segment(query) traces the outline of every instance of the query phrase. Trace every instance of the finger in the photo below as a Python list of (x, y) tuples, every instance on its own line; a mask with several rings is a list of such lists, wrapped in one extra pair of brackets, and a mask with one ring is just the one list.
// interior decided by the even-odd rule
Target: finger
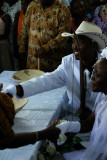
[(13, 97), (10, 93), (6, 93), (9, 97), (13, 98)]

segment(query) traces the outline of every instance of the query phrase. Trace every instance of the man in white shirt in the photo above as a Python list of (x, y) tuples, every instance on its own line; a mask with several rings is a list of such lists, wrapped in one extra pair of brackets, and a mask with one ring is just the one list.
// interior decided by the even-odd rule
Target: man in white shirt
[[(21, 84), (16, 86), (12, 85), (8, 86), (4, 91), (6, 93), (10, 93), (11, 95), (15, 95), (18, 97), (23, 98), (31, 96), (35, 94), (36, 94), (65, 86), (66, 86), (67, 89), (68, 103), (71, 109), (73, 104), (73, 112), (76, 112), (80, 106), (80, 64), (77, 43), (73, 37), (73, 45), (72, 43), (73, 54), (67, 56), (62, 59), (62, 62), (56, 70), (50, 73), (47, 73), (40, 77), (34, 78), (28, 81), (21, 83), (19, 83)], [(89, 108), (92, 110), (97, 94), (91, 92), (90, 81), (90, 74), (92, 71), (92, 67), (98, 58), (98, 50), (102, 50), (107, 44), (107, 37), (103, 35), (100, 28), (95, 25), (88, 22), (83, 21), (76, 31), (77, 36), (78, 35), (80, 46), (80, 52), (82, 59), (82, 63), (85, 71), (86, 68), (88, 73), (87, 80), (87, 84), (86, 86), (87, 90), (86, 94), (85, 105), (86, 109)], [(72, 36), (74, 35), (64, 33), (63, 36)], [(72, 55), (76, 54), (75, 55), (75, 56)]]

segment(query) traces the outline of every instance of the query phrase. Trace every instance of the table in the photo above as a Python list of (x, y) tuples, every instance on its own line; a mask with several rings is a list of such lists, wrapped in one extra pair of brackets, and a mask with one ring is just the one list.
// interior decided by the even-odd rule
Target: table
[[(60, 111), (60, 103), (64, 93), (66, 89), (67, 88), (64, 87), (50, 91), (38, 94), (28, 98), (28, 103), (16, 114), (14, 122), (13, 130), (18, 133), (19, 132), (24, 132), (37, 131), (46, 128), (50, 123), (58, 118)], [(41, 141), (40, 141), (33, 145), (29, 145), (22, 147), (21, 147), (14, 149), (10, 149), (0, 150), (0, 160), (36, 160), (37, 158), (37, 156), (38, 150), (41, 144)], [(18, 84), (18, 82), (16, 82), (11, 78), (13, 73), (15, 73), (15, 71), (3, 71), (0, 75), (0, 83), (3, 83), (4, 88), (8, 86), (10, 84)]]

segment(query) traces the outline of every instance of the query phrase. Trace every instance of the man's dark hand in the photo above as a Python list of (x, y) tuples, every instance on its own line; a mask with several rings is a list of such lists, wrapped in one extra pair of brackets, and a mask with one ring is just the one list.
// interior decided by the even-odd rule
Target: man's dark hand
[(49, 126), (45, 129), (43, 131), (39, 131), (39, 139), (42, 140), (48, 139), (49, 140), (55, 143), (57, 142), (57, 140), (59, 137), (60, 131), (61, 133), (60, 129), (59, 129), (55, 127), (55, 123), (53, 123), (53, 124)]

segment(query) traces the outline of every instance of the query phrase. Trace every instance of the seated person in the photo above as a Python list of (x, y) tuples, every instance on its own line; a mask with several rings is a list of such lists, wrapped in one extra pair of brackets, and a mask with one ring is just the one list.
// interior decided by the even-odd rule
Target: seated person
[(92, 22), (93, 23), (97, 25), (102, 29), (102, 33), (106, 35), (107, 37), (107, 3), (105, 3), (105, 5), (98, 6), (95, 11), (94, 16)]
[[(80, 85), (80, 65), (78, 48), (75, 39), (72, 34), (68, 34), (73, 37), (73, 42), (72, 47), (74, 55), (75, 53), (74, 60), (74, 71), (72, 66), (73, 62), (73, 54), (71, 54), (63, 58), (61, 65), (53, 72), (47, 73), (40, 77), (34, 78), (28, 81), (21, 83), (19, 83), (21, 84), (16, 86), (12, 85), (8, 86), (3, 92), (7, 93), (7, 92), (11, 94), (11, 95), (15, 95), (20, 98), (28, 97), (33, 95), (47, 91), (65, 86), (67, 87), (67, 91), (68, 101), (66, 102), (66, 106), (65, 108), (67, 113), (69, 109), (72, 113), (72, 101), (73, 101), (73, 109), (73, 113), (77, 112), (79, 107), (80, 107), (80, 89), (79, 91)], [(101, 33), (101, 29), (97, 26), (91, 23), (83, 21), (76, 31), (76, 33), (78, 36), (80, 44), (80, 53), (82, 56), (82, 63), (85, 71), (86, 68), (88, 73), (86, 76), (87, 76), (87, 89), (86, 93), (85, 106), (86, 108), (90, 108), (92, 110), (97, 94), (98, 93), (93, 93), (91, 92), (90, 81), (90, 75), (92, 71), (92, 67), (98, 58), (98, 50), (102, 50), (106, 46), (107, 42), (107, 37)], [(72, 99), (72, 85), (74, 86), (73, 99), (73, 100)], [(72, 84), (72, 78), (74, 77), (74, 84)], [(63, 102), (62, 106), (64, 104), (64, 100)], [(81, 33), (78, 31), (82, 31)]]
[[(84, 121), (77, 122), (79, 121), (71, 122), (69, 121), (61, 123), (57, 127), (61, 129), (61, 133), (67, 132), (78, 133), (78, 132), (83, 133), (87, 132), (92, 130), (88, 148), (80, 151), (76, 151), (69, 153), (65, 153), (64, 156), (65, 160), (100, 160), (107, 160), (107, 137), (107, 124), (106, 126), (107, 118), (107, 60), (106, 58), (102, 58), (95, 63), (91, 77), (91, 81), (92, 91), (95, 92), (99, 92), (98, 96), (96, 100), (97, 106), (94, 112)], [(64, 132), (64, 127), (66, 128)], [(100, 103), (99, 101), (100, 98)]]
[[(49, 139), (53, 141), (57, 139), (59, 134), (60, 130), (54, 127), (54, 124), (49, 127), (48, 128), (41, 131), (36, 132), (24, 133), (15, 133), (12, 129), (13, 123), (14, 125), (14, 120), (15, 114), (14, 105), (12, 99), (6, 94), (0, 92), (0, 149), (10, 148), (14, 148), (36, 143), (36, 141), (42, 140), (45, 139)], [(55, 132), (52, 136), (53, 130), (53, 128)]]
[(71, 26), (74, 32), (76, 30), (83, 20), (84, 21), (90, 21), (91, 16), (90, 18), (88, 15), (87, 13), (86, 15), (85, 5), (83, 0), (72, 0), (70, 4), (71, 16), (72, 14)]
[(103, 5), (106, 1), (107, 0), (83, 0), (85, 4), (86, 8), (86, 10), (90, 12), (93, 18), (94, 12), (97, 6)]

